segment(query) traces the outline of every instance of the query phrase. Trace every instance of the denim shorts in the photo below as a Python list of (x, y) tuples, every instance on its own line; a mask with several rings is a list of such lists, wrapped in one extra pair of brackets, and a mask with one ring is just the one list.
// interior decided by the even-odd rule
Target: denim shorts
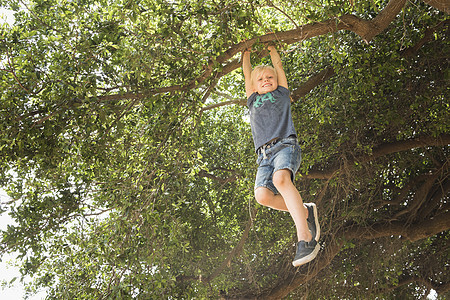
[(295, 137), (282, 138), (274, 144), (266, 147), (265, 150), (258, 150), (258, 156), (257, 160), (258, 166), (255, 184), (255, 190), (259, 187), (265, 187), (271, 190), (275, 194), (279, 194), (279, 193), (274, 184), (272, 178), (274, 173), (279, 170), (286, 169), (291, 170), (291, 180), (294, 182), (295, 175), (299, 168), (301, 161), (301, 149)]

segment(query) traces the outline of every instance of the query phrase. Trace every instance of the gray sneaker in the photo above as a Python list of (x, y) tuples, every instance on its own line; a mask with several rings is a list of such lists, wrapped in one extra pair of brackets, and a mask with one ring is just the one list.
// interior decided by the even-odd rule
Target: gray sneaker
[(303, 241), (299, 241), (297, 244), (297, 248), (295, 257), (293, 262), (292, 263), (294, 267), (298, 267), (299, 266), (307, 263), (314, 259), (317, 255), (320, 249), (320, 245), (318, 244), (316, 240), (313, 239), (312, 241), (308, 242)]
[(308, 211), (308, 217), (307, 219), (308, 227), (312, 235), (312, 239), (318, 242), (320, 237), (320, 225), (318, 221), (318, 217), (317, 208), (315, 204), (313, 203), (305, 203), (304, 205), (307, 207)]
[(309, 242), (303, 241), (299, 241), (297, 244), (296, 254), (293, 263), (295, 267), (305, 264), (313, 260), (317, 255), (320, 249), (320, 245), (318, 243), (320, 236), (320, 225), (318, 221), (317, 206), (313, 203), (304, 203), (308, 210), (308, 216), (307, 221), (308, 227), (312, 235), (312, 240)]

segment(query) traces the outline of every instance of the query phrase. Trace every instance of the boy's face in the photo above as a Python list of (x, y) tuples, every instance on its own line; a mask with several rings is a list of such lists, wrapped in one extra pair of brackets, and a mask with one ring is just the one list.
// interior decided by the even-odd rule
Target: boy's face
[(255, 77), (253, 81), (253, 85), (254, 91), (258, 93), (259, 94), (265, 94), (273, 91), (277, 89), (278, 85), (277, 81), (277, 77), (274, 71), (270, 70), (271, 69), (267, 69), (265, 70), (264, 70)]

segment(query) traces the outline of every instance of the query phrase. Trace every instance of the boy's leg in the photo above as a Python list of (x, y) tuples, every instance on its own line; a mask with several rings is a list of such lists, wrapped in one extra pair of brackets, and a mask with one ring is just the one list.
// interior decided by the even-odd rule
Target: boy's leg
[[(283, 198), (280, 194), (275, 195), (270, 189), (264, 187), (260, 187), (255, 190), (255, 197), (258, 203), (264, 206), (274, 209), (288, 212), (286, 204)], [(318, 221), (317, 209), (315, 203), (305, 203), (303, 204), (307, 211), (307, 220), (309, 229), (313, 237), (317, 241), (319, 241), (320, 233), (320, 225)]]
[[(285, 169), (274, 172), (273, 182), (280, 194), (275, 195), (270, 188), (262, 187), (258, 187), (255, 191), (255, 197), (259, 204), (280, 210), (289, 211), (294, 221), (297, 231), (298, 240), (296, 254), (293, 263), (294, 266), (299, 266), (313, 260), (316, 256), (320, 248), (318, 241), (320, 233), (320, 229), (317, 218), (317, 211), (315, 205), (311, 203), (304, 205), (300, 195), (298, 191), (292, 182), (291, 177), (291, 171)], [(304, 231), (306, 227), (307, 232)], [(286, 197), (286, 202), (284, 197)]]
[[(304, 205), (301, 197), (291, 179), (291, 171), (286, 169), (282, 169), (275, 172), (273, 176), (273, 183), (282, 196), (291, 215), (296, 226), (298, 239), (296, 253), (292, 264), (296, 267), (304, 264), (314, 259), (321, 248), (312, 234), (316, 235), (316, 229), (313, 234), (309, 229), (307, 220), (308, 214), (308, 209)], [(312, 213), (309, 217), (313, 222), (316, 214)]]
[(255, 191), (255, 198), (258, 203), (264, 206), (274, 209), (282, 211), (288, 211), (288, 209), (283, 198), (280, 194), (275, 195), (271, 190), (265, 187), (258, 187)]
[[(291, 215), (294, 221), (296, 227), (297, 233), (298, 241), (302, 240), (308, 242), (312, 240), (312, 236), (307, 224), (308, 210), (303, 204), (303, 202), (299, 192), (293, 183), (291, 177), (291, 171), (286, 169), (276, 171), (273, 175), (273, 182), (275, 186), (281, 195), (278, 195), (285, 204), (285, 206)], [(281, 207), (279, 198), (275, 199), (275, 203)]]

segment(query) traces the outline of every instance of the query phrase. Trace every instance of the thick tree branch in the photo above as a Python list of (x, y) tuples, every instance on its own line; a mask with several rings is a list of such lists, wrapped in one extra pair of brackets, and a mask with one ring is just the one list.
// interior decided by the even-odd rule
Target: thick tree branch
[(450, 22), (450, 20), (446, 20), (441, 22), (435, 26), (427, 29), (425, 30), (423, 38), (420, 39), (415, 45), (410, 47), (406, 49), (402, 52), (402, 56), (409, 58), (410, 57), (414, 56), (420, 48), (428, 42), (433, 39), (434, 35), (433, 34), (437, 31), (444, 27), (445, 27), (449, 26)]
[[(438, 170), (432, 173), (424, 175), (425, 179), (423, 183), (418, 187), (410, 203), (409, 202), (407, 208), (401, 211), (395, 215), (395, 219), (405, 214), (407, 214), (410, 219), (416, 217), (418, 209), (422, 207), (426, 202), (426, 206), (433, 208), (429, 202), (430, 192), (433, 188), (437, 179), (448, 169), (448, 164), (444, 163), (442, 167)], [(405, 202), (405, 199), (401, 200)]]
[[(292, 95), (294, 102), (305, 96), (313, 89), (324, 82), (336, 75), (333, 67), (329, 66), (318, 73), (312, 76), (304, 83), (300, 85), (297, 89), (293, 90)], [(433, 27), (426, 30), (422, 39), (418, 41), (415, 45), (410, 47), (406, 49), (401, 53), (403, 57), (411, 57), (415, 55), (420, 48), (432, 39), (433, 33), (450, 24), (450, 20), (446, 20), (441, 22), (437, 25)], [(219, 103), (207, 106), (202, 109), (204, 111), (213, 109), (218, 107), (235, 104), (246, 105), (245, 100), (238, 100), (228, 99), (231, 101), (226, 101)], [(227, 74), (230, 71), (225, 69), (234, 70), (236, 68), (240, 67), (240, 61), (234, 61), (228, 65), (223, 71), (223, 75)]]
[(307, 282), (316, 276), (317, 276), (320, 271), (328, 266), (334, 258), (340, 251), (345, 242), (333, 238), (329, 239), (325, 242), (327, 246), (322, 250), (321, 250), (316, 258), (313, 262), (308, 264), (304, 266), (296, 273), (292, 275), (281, 283), (281, 284), (271, 291), (269, 295), (265, 295), (262, 297), (258, 297), (261, 299), (281, 299), (287, 296), (301, 285)]
[[(371, 154), (363, 154), (352, 159), (348, 159), (347, 166), (355, 165), (356, 162), (362, 164), (376, 159), (380, 157), (399, 152), (421, 147), (438, 146), (445, 146), (450, 145), (450, 135), (445, 134), (436, 138), (429, 136), (421, 136), (408, 140), (382, 144), (374, 148)], [(311, 179), (329, 179), (333, 174), (337, 174), (344, 167), (340, 165), (336, 165), (325, 170), (314, 170), (314, 169), (306, 174), (301, 174), (302, 178)]]
[[(304, 266), (296, 273), (292, 275), (277, 287), (271, 291), (269, 295), (265, 295), (260, 299), (281, 299), (285, 297), (300, 286), (313, 278), (323, 269), (329, 265), (334, 258), (341, 250), (345, 240), (371, 240), (383, 237), (396, 236), (402, 236), (412, 241), (416, 241), (450, 229), (450, 212), (447, 212), (431, 219), (409, 225), (409, 227), (400, 221), (389, 221), (377, 222), (371, 226), (363, 225), (365, 224), (345, 227), (335, 234), (333, 239), (329, 236), (324, 238), (326, 247), (321, 251), (316, 259), (311, 263)], [(445, 284), (441, 289), (447, 289)], [(251, 296), (246, 298), (253, 298)]]
[(426, 176), (426, 174), (422, 174), (413, 178), (408, 182), (400, 189), (396, 189), (396, 194), (398, 194), (391, 199), (393, 200), (387, 201), (383, 201), (378, 205), (375, 208), (379, 209), (385, 205), (396, 206), (400, 205), (405, 199), (405, 198), (408, 194), (412, 188), (419, 185), (421, 181), (425, 180)]
[[(384, 31), (405, 5), (406, 0), (391, 0), (383, 10), (372, 21), (365, 20), (353, 15), (346, 15), (321, 22), (303, 25), (295, 29), (281, 32), (271, 33), (238, 43), (232, 46), (222, 54), (215, 58), (210, 60), (204, 67), (204, 71), (202, 75), (183, 85), (177, 85), (149, 90), (144, 93), (124, 93), (113, 95), (98, 96), (97, 99), (101, 101), (128, 99), (139, 99), (162, 93), (174, 91), (181, 91), (195, 88), (202, 84), (213, 75), (214, 66), (218, 64), (224, 65), (221, 71), (213, 76), (217, 79), (240, 67), (240, 63), (237, 59), (232, 60), (234, 56), (258, 43), (267, 43), (275, 41), (281, 41), (288, 44), (342, 30), (349, 30), (354, 32), (360, 36), (367, 42), (380, 33)], [(225, 63), (231, 59), (231, 63)]]
[(298, 88), (293, 91), (292, 94), (293, 99), (296, 101), (300, 98), (304, 97), (306, 95), (313, 89), (319, 85), (335, 75), (335, 71), (334, 71), (333, 67), (327, 67), (321, 71), (317, 74), (311, 77), (304, 83)]
[(434, 7), (435, 8), (448, 14), (450, 14), (450, 2), (447, 0), (422, 0), (429, 5)]
[(382, 222), (378, 222), (371, 225), (357, 225), (344, 228), (341, 232), (335, 235), (342, 237), (347, 240), (356, 239), (363, 239), (370, 240), (383, 237), (396, 236), (401, 236), (412, 242), (425, 238), (450, 229), (450, 212), (448, 211), (432, 218), (420, 221), (409, 225), (404, 222), (404, 220), (396, 220), (398, 221), (387, 220)]
[(439, 207), (439, 204), (441, 200), (444, 196), (450, 192), (450, 180), (446, 179), (443, 184), (437, 185), (435, 188), (435, 192), (432, 194), (430, 199), (426, 202), (426, 205), (423, 205), (420, 210), (418, 215), (418, 219), (425, 219), (431, 212)]
[(381, 12), (372, 20), (367, 24), (369, 27), (364, 29), (365, 34), (363, 36), (357, 32), (356, 33), (360, 35), (364, 40), (369, 41), (373, 39), (377, 35), (386, 29), (388, 26), (395, 18), (400, 12), (405, 5), (407, 1), (405, 0), (391, 0)]
[(441, 293), (445, 292), (449, 289), (450, 283), (450, 282), (443, 283), (439, 284), (432, 281), (423, 277), (417, 276), (416, 276), (405, 275), (400, 278), (399, 277), (399, 282), (397, 284), (385, 289), (379, 291), (380, 293), (387, 294), (392, 291), (402, 286), (412, 283), (416, 282), (421, 284), (425, 286), (429, 289), (433, 289), (439, 293)]

